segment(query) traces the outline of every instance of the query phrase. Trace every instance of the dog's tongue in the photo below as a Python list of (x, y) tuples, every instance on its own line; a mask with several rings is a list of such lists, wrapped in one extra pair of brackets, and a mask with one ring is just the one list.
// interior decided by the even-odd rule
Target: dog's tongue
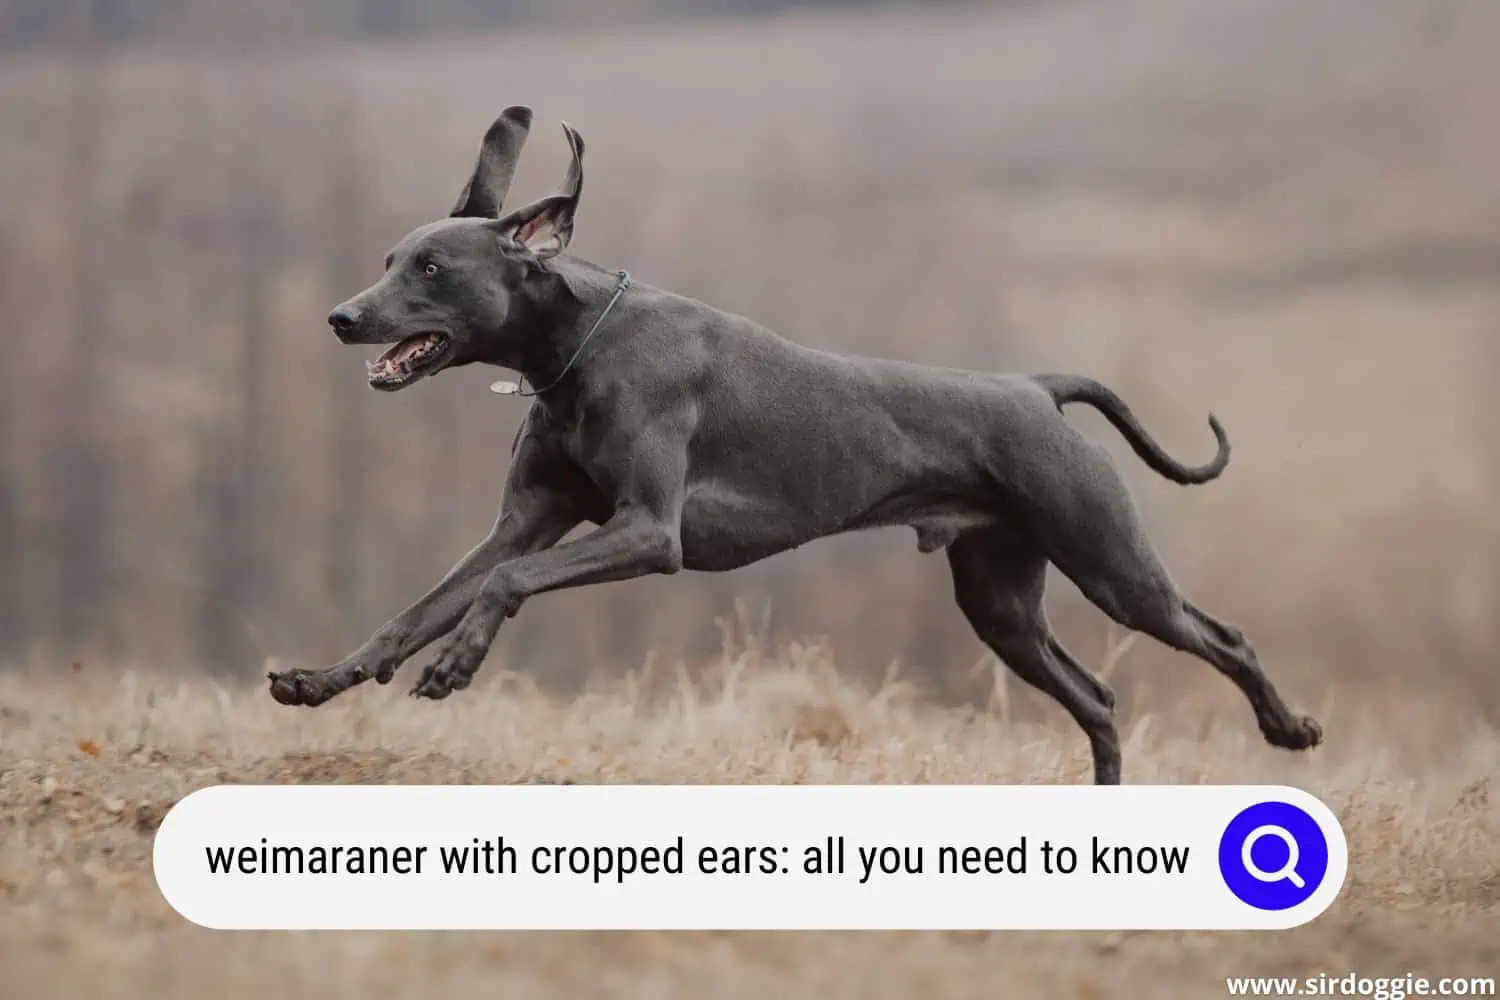
[(377, 359), (377, 363), (384, 364), (399, 364), (408, 360), (427, 344), (430, 338), (428, 335), (418, 335), (399, 342), (386, 351)]

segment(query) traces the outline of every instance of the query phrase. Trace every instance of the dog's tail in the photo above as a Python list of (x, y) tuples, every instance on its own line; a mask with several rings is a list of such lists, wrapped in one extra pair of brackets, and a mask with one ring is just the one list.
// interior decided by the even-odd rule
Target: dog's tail
[(1112, 390), (1097, 381), (1083, 376), (1047, 374), (1034, 376), (1035, 381), (1050, 394), (1059, 408), (1068, 403), (1079, 402), (1088, 404), (1099, 410), (1125, 438), (1139, 457), (1156, 472), (1174, 482), (1185, 485), (1202, 484), (1216, 479), (1228, 465), (1231, 445), (1222, 426), (1213, 414), (1209, 414), (1209, 424), (1217, 441), (1217, 454), (1209, 463), (1195, 467), (1185, 466), (1174, 459), (1149, 435), (1121, 398)]

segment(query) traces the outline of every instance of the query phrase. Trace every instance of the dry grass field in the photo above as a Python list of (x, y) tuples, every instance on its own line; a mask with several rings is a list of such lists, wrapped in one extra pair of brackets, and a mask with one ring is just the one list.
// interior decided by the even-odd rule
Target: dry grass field
[(1007, 721), (1004, 707), (980, 713), (930, 707), (896, 680), (877, 690), (844, 682), (824, 651), (793, 649), (779, 656), (735, 655), (695, 682), (644, 673), (559, 701), (519, 677), (502, 675), (439, 706), (413, 703), (394, 688), (364, 690), (314, 713), (282, 709), (260, 691), (147, 675), (0, 676), (0, 941), (6, 997), (188, 1000), (263, 997), (490, 998), (980, 998), (1220, 997), (1232, 975), (1493, 975), (1500, 967), (1500, 804), (1491, 790), (1500, 732), (1388, 705), (1384, 717), (1413, 727), (1414, 742), (1393, 751), (1388, 726), (1358, 711), (1328, 705), (1329, 745), (1310, 756), (1292, 757), (1261, 746), (1243, 706), (1229, 692), (1124, 724), (1128, 782), (1287, 782), (1316, 792), (1339, 813), (1351, 843), (1350, 877), (1335, 907), (1308, 926), (1282, 933), (1098, 934), (871, 933), (867, 934), (293, 934), (209, 932), (186, 924), (159, 898), (150, 870), (151, 832), (170, 805), (193, 788), (224, 782), (987, 782), (1075, 782), (1088, 780), (1087, 744), (1066, 726)]

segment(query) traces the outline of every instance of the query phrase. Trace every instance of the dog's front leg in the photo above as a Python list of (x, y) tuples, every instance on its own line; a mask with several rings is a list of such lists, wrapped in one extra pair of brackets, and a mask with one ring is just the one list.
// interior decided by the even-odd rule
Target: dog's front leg
[(404, 661), (450, 630), (464, 617), (489, 574), (505, 560), (551, 546), (581, 521), (571, 513), (571, 507), (545, 495), (510, 492), (492, 533), (469, 553), (428, 593), (377, 630), (362, 647), (334, 666), (313, 670), (298, 669), (269, 674), (271, 697), (285, 705), (317, 706), (356, 685), (372, 678), (385, 685)]
[(595, 531), (585, 537), (503, 563), (490, 574), (465, 616), (443, 645), (435, 661), (425, 669), (412, 695), (436, 700), (469, 686), (504, 620), (516, 613), (527, 598), (548, 591), (653, 574), (674, 573), (681, 567), (681, 549), (677, 526), (640, 508), (624, 507)]

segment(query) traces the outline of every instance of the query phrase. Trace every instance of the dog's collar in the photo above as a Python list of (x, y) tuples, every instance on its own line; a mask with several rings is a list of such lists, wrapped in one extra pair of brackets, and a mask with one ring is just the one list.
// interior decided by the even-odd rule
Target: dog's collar
[(538, 396), (557, 386), (575, 364), (585, 347), (599, 329), (614, 307), (632, 283), (632, 279), (628, 271), (622, 270), (617, 272), (617, 282), (612, 296), (559, 375), (546, 386), (530, 391), (524, 390), (524, 374), (520, 382), (505, 380), (494, 382), (489, 387), (491, 392), (502, 395), (514, 395), (526, 397)]

